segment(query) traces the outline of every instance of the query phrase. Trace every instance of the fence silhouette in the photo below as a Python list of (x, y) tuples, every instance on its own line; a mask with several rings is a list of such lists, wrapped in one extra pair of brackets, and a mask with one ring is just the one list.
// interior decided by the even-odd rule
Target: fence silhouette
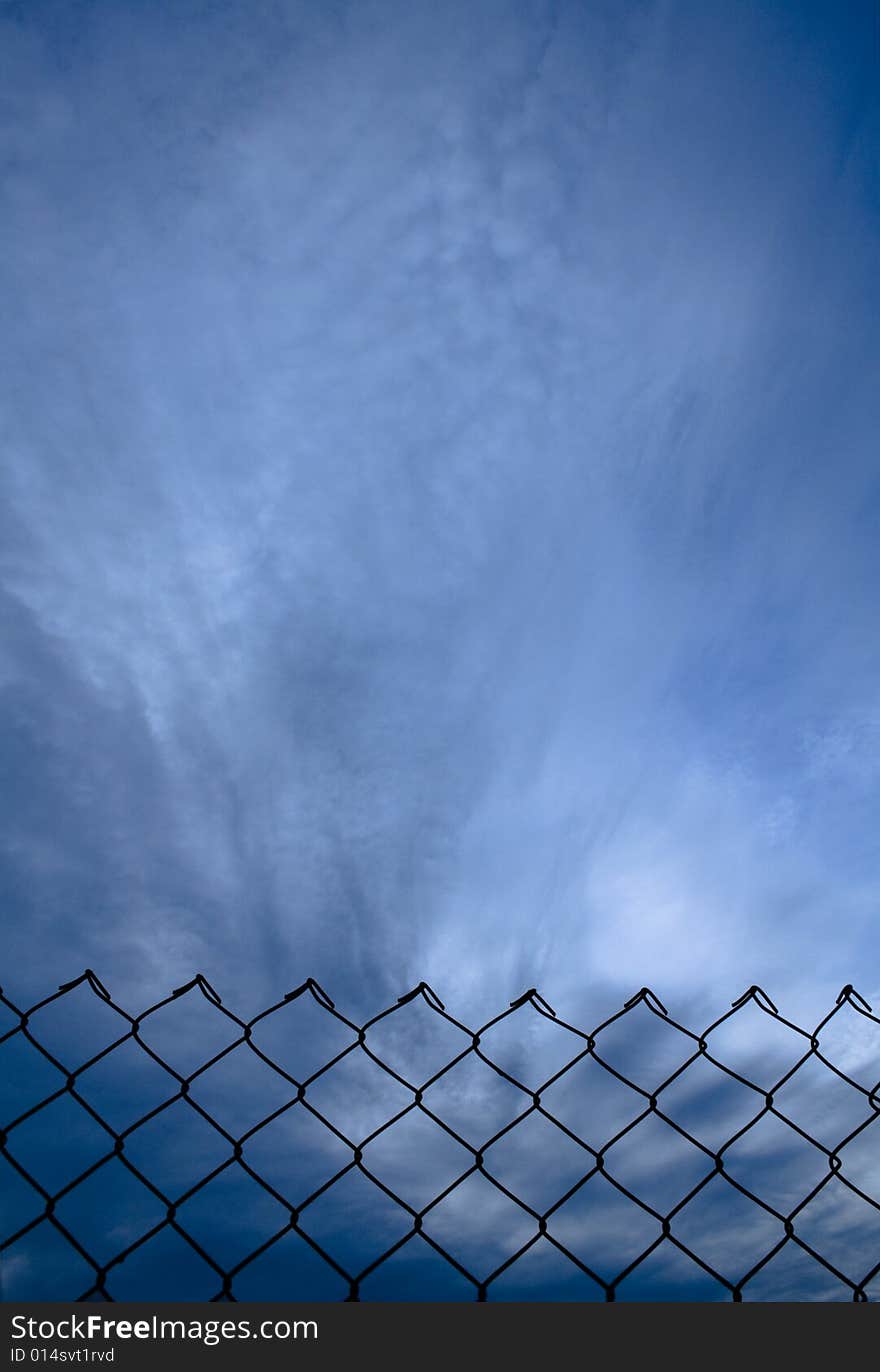
[[(248, 1022), (233, 1014), (201, 974), (135, 1018), (118, 1005), (91, 969), (24, 1012), (0, 993), (11, 1027), (0, 1038), (0, 1075), (6, 1053), (16, 1057), (19, 1113), (0, 1130), (0, 1152), (14, 1175), (20, 1224), (0, 1218), (0, 1271), (16, 1272), (37, 1240), (70, 1246), (91, 1277), (81, 1289), (52, 1290), (51, 1299), (117, 1300), (119, 1275), (158, 1240), (199, 1259), (213, 1300), (261, 1298), (260, 1263), (290, 1243), (332, 1277), (342, 1299), (399, 1298), (409, 1261), (418, 1255), (456, 1277), (460, 1299), (500, 1299), (518, 1264), (529, 1273), (562, 1266), (597, 1300), (625, 1299), (636, 1278), (661, 1260), (686, 1261), (726, 1299), (752, 1298), (779, 1255), (804, 1261), (841, 1297), (864, 1302), (880, 1291), (880, 1180), (880, 1085), (829, 1045), (845, 1009), (863, 1029), (880, 1021), (850, 984), (812, 1033), (785, 1019), (762, 989), (754, 985), (700, 1035), (676, 1022), (647, 987), (590, 1033), (564, 1022), (532, 987), (476, 1032), (453, 1017), (425, 982), (360, 1026), (346, 1017), (312, 978)], [(149, 1138), (173, 1113), (210, 1130), (217, 1161), (180, 1189), (156, 1174)], [(267, 1233), (231, 1262), (190, 1217), (207, 1207), (227, 1232), (250, 1233), (244, 1211), (224, 1214), (209, 1188), (240, 1183), (248, 1188), (247, 1216), (264, 1200), (272, 1214)], [(107, 1020), (106, 1043), (74, 1067), (61, 1059), (78, 1046), (64, 1019), (71, 996), (94, 1000)], [(364, 1211), (346, 1198), (367, 1188), (392, 1221), (377, 1227), (369, 1261), (349, 1259), (332, 1240), (363, 1226)], [(110, 1171), (142, 1197), (151, 1214), (140, 1230), (131, 1201), (98, 1238), (82, 1233), (110, 1188)], [(93, 1156), (61, 1185), (52, 1173), (85, 1118)], [(223, 1046), (192, 1066), (195, 1019), (208, 1015)], [(230, 1122), (229, 1082), (264, 1111), (243, 1130)], [(493, 1239), (468, 1257), (458, 1237), (479, 1214)], [(96, 1108), (94, 1083), (116, 1063), (116, 1109)], [(143, 1100), (138, 1069), (152, 1073), (156, 1103), (128, 1118)], [(746, 1232), (745, 1211), (757, 1217), (751, 1251), (724, 1255)], [(789, 1045), (779, 1076), (765, 1040), (773, 1032)], [(302, 1299), (295, 1266), (280, 1264), (287, 1299)], [(313, 1070), (288, 1071), (287, 1050), (301, 1058), (329, 1053)], [(624, 1235), (629, 1247), (617, 1267), (599, 1252)], [(433, 1058), (426, 1076), (408, 1075), (407, 1054)], [(340, 1197), (334, 1228), (318, 1221), (333, 1196)], [(189, 1007), (161, 1041), (162, 1016)], [(289, 1022), (295, 1004), (310, 1015), (307, 1031)], [(308, 1146), (289, 1142), (301, 1128), (315, 1136)], [(750, 1029), (736, 1036), (746, 1012)]]

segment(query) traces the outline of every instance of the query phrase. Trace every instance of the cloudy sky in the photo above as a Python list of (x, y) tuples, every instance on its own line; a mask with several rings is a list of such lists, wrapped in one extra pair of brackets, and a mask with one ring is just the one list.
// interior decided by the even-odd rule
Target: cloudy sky
[(247, 1013), (313, 974), (351, 1013), (372, 1011), (424, 977), (462, 1017), (485, 1018), (533, 983), (570, 1018), (595, 1018), (646, 982), (671, 1006), (722, 1006), (756, 980), (786, 1009), (820, 1016), (844, 980), (880, 997), (880, 707), (878, 383), (878, 19), (872, 3), (747, 3), (244, 2), (158, 6), (139, 0), (8, 0), (0, 6), (2, 375), (0, 518), (3, 984), (25, 1001), (91, 965), (133, 1010), (200, 970)]

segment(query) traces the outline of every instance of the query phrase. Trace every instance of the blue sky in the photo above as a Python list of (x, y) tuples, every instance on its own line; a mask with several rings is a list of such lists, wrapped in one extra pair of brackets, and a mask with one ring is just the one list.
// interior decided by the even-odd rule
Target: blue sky
[(533, 983), (570, 1018), (596, 1019), (646, 982), (675, 1009), (721, 1007), (756, 980), (786, 1009), (818, 1017), (844, 980), (880, 998), (877, 933), (880, 633), (878, 629), (878, 22), (870, 4), (261, 4), (7, 3), (0, 8), (4, 208), (0, 229), (3, 288), (2, 667), (4, 982), (25, 1001), (92, 964), (123, 1002), (142, 1005), (200, 969), (245, 1013), (314, 974), (351, 1013), (370, 1012), (424, 977), (456, 1012), (479, 1020)]
[[(533, 984), (568, 1019), (589, 1029), (644, 983), (697, 1031), (755, 981), (794, 1019), (818, 1021), (844, 981), (880, 1003), (880, 697), (878, 693), (880, 32), (872, 3), (372, 3), (8, 0), (0, 5), (0, 233), (2, 460), (0, 467), (0, 870), (3, 988), (22, 1005), (91, 966), (133, 1013), (202, 970), (236, 1011), (249, 1016), (312, 975), (358, 1020), (426, 979), (460, 1018), (480, 1024)], [(6, 1267), (16, 1293), (66, 1294), (71, 1253), (44, 1224)], [(149, 1245), (117, 1271), (121, 1294), (183, 1288), (187, 1255)], [(115, 1212), (128, 1239), (148, 1222), (117, 1164), (101, 1173), (104, 1209), (71, 1192), (72, 1224)], [(387, 1220), (339, 1186), (322, 1221), (340, 1243), (381, 1236)], [(244, 1242), (275, 1221), (233, 1191), (212, 1201), (213, 1242)], [(75, 1165), (81, 1117), (31, 1145), (36, 1167)], [(450, 1225), (482, 1216), (485, 1242), (507, 1243), (507, 1221), (462, 1190), (451, 1197)], [(400, 1138), (388, 1160), (405, 1186), (443, 1160)], [(507, 1294), (561, 1292), (552, 1273), (523, 1268)], [(172, 1134), (154, 1145), (156, 1165), (203, 1157)], [(700, 1085), (689, 1099), (702, 1129), (728, 1110)], [(77, 1021), (55, 1026), (56, 1043), (85, 1045), (94, 996)], [(504, 1163), (529, 1187), (542, 1143)], [(840, 1051), (854, 1073), (871, 1058), (852, 1032)], [(627, 1225), (599, 1207), (605, 1238), (626, 1245)], [(171, 1039), (197, 1049), (198, 1007)], [(122, 1075), (131, 1111), (150, 1082)], [(815, 1293), (798, 1271), (774, 1291)], [(840, 1209), (825, 1238), (859, 1230)], [(754, 1056), (767, 1029), (761, 1018), (744, 1039)], [(277, 1295), (265, 1273), (245, 1295)], [(248, 1072), (231, 1094), (250, 1109)], [(685, 1289), (670, 1266), (660, 1293)], [(380, 1289), (399, 1294), (413, 1267)], [(538, 1052), (532, 1028), (515, 1051)]]

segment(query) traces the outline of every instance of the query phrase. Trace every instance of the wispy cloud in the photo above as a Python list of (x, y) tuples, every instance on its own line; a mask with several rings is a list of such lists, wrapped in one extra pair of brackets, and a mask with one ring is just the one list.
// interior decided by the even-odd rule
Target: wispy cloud
[(64, 6), (4, 7), (4, 223), (3, 714), (5, 922), (14, 977), (37, 992), (88, 962), (141, 1000), (198, 967), (257, 1002), (312, 973), (357, 1005), (378, 1005), (424, 975), (467, 1009), (535, 982), (570, 1005), (649, 982), (712, 999), (761, 977), (819, 1007), (876, 952), (876, 547), (876, 214), (859, 13), (845, 32), (792, 28), (749, 8), (521, 6), (229, 6), (167, 14), (139, 6)]

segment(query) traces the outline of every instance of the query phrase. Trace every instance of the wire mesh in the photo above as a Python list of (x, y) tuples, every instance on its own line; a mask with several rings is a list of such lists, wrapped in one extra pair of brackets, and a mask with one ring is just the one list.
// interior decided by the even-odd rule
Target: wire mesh
[[(72, 1249), (89, 1275), (82, 1288), (52, 1290), (52, 1299), (119, 1300), (119, 1276), (151, 1245), (170, 1240), (209, 1272), (210, 1300), (264, 1298), (259, 1264), (295, 1236), (322, 1271), (332, 1275), (342, 1299), (400, 1298), (407, 1262), (419, 1256), (458, 1278), (459, 1299), (510, 1298), (510, 1275), (522, 1270), (521, 1297), (542, 1265), (572, 1273), (595, 1300), (625, 1299), (659, 1262), (687, 1260), (728, 1300), (752, 1299), (780, 1255), (809, 1260), (843, 1297), (866, 1302), (880, 1270), (880, 1179), (876, 1055), (862, 1056), (858, 1069), (827, 1045), (844, 1009), (863, 1027), (880, 1024), (867, 1002), (848, 984), (812, 1033), (784, 1018), (762, 988), (753, 985), (700, 1034), (676, 1022), (646, 987), (589, 1033), (559, 1018), (534, 987), (475, 1031), (454, 1017), (424, 981), (361, 1025), (346, 1017), (312, 978), (248, 1021), (235, 1015), (201, 974), (133, 1018), (90, 969), (26, 1011), (0, 993), (13, 1026), (0, 1037), (0, 1053), (17, 1053), (33, 1100), (0, 1130), (0, 1153), (35, 1208), (23, 1224), (0, 1220), (0, 1273), (40, 1231)], [(77, 991), (95, 996), (120, 1032), (72, 1067), (40, 1028), (63, 1010)], [(155, 1103), (132, 1118), (95, 1103), (95, 1082), (116, 1063), (123, 1078), (144, 1065), (153, 1075)], [(164, 1009), (194, 1000), (215, 1020), (217, 1051), (203, 1057), (189, 1034), (155, 1035)], [(150, 1134), (173, 1113), (180, 1141), (190, 1125), (211, 1139), (212, 1155), (179, 1141), (177, 1162), (196, 1176), (157, 1166)], [(100, 1205), (111, 1170), (129, 1186), (124, 1223), (95, 1238), (83, 1217)], [(294, 1002), (307, 1003), (328, 1032), (293, 1035), (308, 1069), (295, 1073), (279, 1059), (292, 1036), (285, 1018)], [(416, 1035), (402, 1016), (414, 1004), (430, 1019), (418, 1042), (431, 1060), (426, 1076), (407, 1064)], [(230, 1196), (246, 1178), (249, 1215), (262, 1204), (266, 1231), (256, 1243)], [(231, 1094), (257, 1090), (260, 1107), (245, 1129), (229, 1106)], [(384, 1216), (371, 1235), (363, 1197), (366, 1189)], [(786, 1034), (788, 1059), (768, 1049), (770, 1029)], [(321, 1225), (329, 1198), (338, 1200), (344, 1223)], [(302, 1298), (294, 1267), (281, 1282), (287, 1299)], [(218, 1223), (246, 1249), (235, 1253), (217, 1241)], [(461, 1242), (476, 1213), (484, 1216), (482, 1238)], [(178, 1256), (175, 1299), (190, 1295)], [(88, 1148), (72, 1146), (79, 1121), (90, 1130)], [(741, 1243), (747, 1214), (756, 1217), (750, 1247)], [(340, 1242), (343, 1229), (365, 1240), (358, 1249)], [(732, 1034), (749, 1010), (749, 1033)], [(315, 1157), (328, 1175), (308, 1175)]]

